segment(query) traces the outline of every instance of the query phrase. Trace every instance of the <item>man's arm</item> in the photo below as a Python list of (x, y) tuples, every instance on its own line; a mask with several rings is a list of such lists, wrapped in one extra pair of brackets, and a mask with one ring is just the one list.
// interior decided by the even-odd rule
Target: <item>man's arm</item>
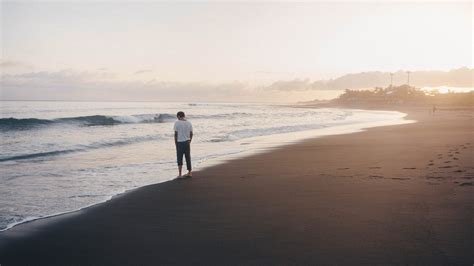
[(190, 143), (192, 141), (193, 135), (193, 131), (190, 131)]
[(174, 139), (176, 145), (177, 143), (177, 139), (178, 133), (176, 130), (174, 133)]

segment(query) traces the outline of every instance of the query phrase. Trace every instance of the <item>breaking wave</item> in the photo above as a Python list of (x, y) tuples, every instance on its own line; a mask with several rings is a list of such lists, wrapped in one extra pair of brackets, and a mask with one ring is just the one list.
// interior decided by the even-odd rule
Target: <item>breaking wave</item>
[(107, 116), (101, 115), (83, 116), (63, 118), (54, 119), (50, 120), (46, 119), (30, 118), (18, 119), (20, 118), (0, 118), (0, 130), (23, 130), (51, 125), (62, 124), (74, 124), (82, 126), (108, 126), (120, 124), (139, 123), (160, 123), (169, 122), (176, 118), (175, 116), (170, 114), (140, 114), (142, 115), (118, 116)]
[[(60, 118), (54, 119), (24, 118), (0, 118), (0, 131), (17, 130), (25, 130), (60, 124), (66, 124), (82, 126), (111, 126), (121, 124), (155, 123), (162, 123), (171, 122), (177, 119), (175, 115), (163, 113), (164, 114), (143, 114), (123, 116), (112, 116), (100, 115), (84, 116)], [(240, 112), (234, 112), (234, 113), (206, 115), (195, 115), (189, 117), (192, 119), (239, 119), (251, 116), (255, 116), (255, 114)]]

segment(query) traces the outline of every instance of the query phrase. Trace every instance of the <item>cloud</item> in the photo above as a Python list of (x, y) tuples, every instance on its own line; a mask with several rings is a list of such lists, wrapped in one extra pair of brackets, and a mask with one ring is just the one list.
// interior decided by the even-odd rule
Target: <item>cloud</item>
[(258, 70), (254, 72), (254, 74), (263, 75), (267, 75), (282, 74), (283, 72), (268, 71), (264, 70)]
[(143, 70), (139, 70), (134, 73), (136, 75), (147, 73), (149, 73), (153, 72), (153, 71), (149, 69), (145, 69)]
[(268, 90), (289, 91), (301, 91), (313, 89), (311, 83), (309, 79), (293, 79), (295, 80), (287, 81), (278, 81), (271, 84), (271, 85), (265, 88)]
[(77, 72), (68, 69), (49, 73), (46, 71), (17, 74), (5, 74), (1, 76), (1, 98), (5, 100), (9, 99), (36, 100), (100, 100), (123, 101), (161, 100), (168, 101), (203, 101), (210, 100), (215, 101), (232, 99), (234, 97), (242, 96), (248, 84), (235, 81), (235, 82), (220, 83), (216, 84), (201, 82), (190, 82), (192, 83), (158, 81), (154, 79), (146, 81), (139, 81), (135, 80), (127, 81), (120, 81), (116, 79), (114, 74), (95, 72)]
[(34, 68), (30, 65), (19, 61), (3, 60), (4, 61), (0, 61), (0, 67), (2, 70), (11, 69), (30, 69)]
[[(0, 81), (0, 99), (7, 100), (62, 100), (127, 101), (183, 101), (187, 102), (208, 101), (274, 102), (286, 102), (313, 99), (318, 97), (327, 91), (333, 91), (330, 96), (335, 97), (338, 92), (345, 89), (383, 87), (388, 86), (390, 82), (390, 74), (385, 72), (368, 72), (345, 75), (335, 79), (319, 81), (312, 81), (308, 78), (285, 81), (277, 81), (267, 86), (253, 87), (244, 82), (236, 81), (219, 83), (199, 82), (183, 82), (165, 81), (154, 79), (145, 80), (141, 79), (119, 80), (123, 77), (117, 74), (103, 71), (76, 71), (68, 69), (57, 71), (41, 71), (16, 74), (12, 73), (2, 73)], [(415, 71), (411, 73), (410, 84), (421, 87), (432, 86), (473, 87), (473, 69), (465, 68), (460, 68), (449, 71)], [(402, 84), (406, 81), (407, 75), (403, 70), (394, 74), (394, 85)]]

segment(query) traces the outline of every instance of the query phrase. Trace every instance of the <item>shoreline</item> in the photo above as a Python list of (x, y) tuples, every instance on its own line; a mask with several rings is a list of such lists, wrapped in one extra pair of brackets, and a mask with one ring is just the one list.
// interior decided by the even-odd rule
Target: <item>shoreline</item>
[[(450, 223), (465, 221), (466, 211), (472, 208), (466, 200), (467, 192), (472, 192), (472, 181), (461, 182), (463, 173), (470, 173), (469, 154), (459, 158), (458, 167), (467, 166), (456, 180), (429, 178), (424, 162), (425, 155), (438, 156), (431, 149), (443, 150), (445, 145), (467, 145), (466, 138), (471, 142), (469, 125), (464, 118), (446, 114), (431, 118), (421, 111), (409, 114), (408, 118), (422, 118), (419, 123), (373, 128), (366, 131), (306, 140), (272, 149), (267, 152), (233, 160), (198, 171), (192, 179), (148, 185), (120, 194), (108, 201), (68, 215), (42, 219), (20, 225), (1, 233), (5, 238), (0, 243), (0, 263), (18, 261), (42, 264), (64, 264), (68, 257), (87, 264), (93, 262), (134, 264), (130, 257), (123, 257), (121, 251), (144, 256), (134, 263), (203, 263), (258, 264), (291, 263), (297, 264), (346, 262), (373, 263), (424, 263), (437, 264), (470, 262), (469, 248), (452, 240), (467, 240), (469, 229), (464, 223), (448, 230), (452, 235), (438, 229)], [(421, 217), (427, 215), (419, 200), (425, 204), (439, 204), (430, 210), (444, 219), (440, 220), (435, 216), (434, 221)], [(361, 245), (374, 253), (360, 257), (362, 249), (346, 244), (362, 238), (369, 242)], [(440, 239), (435, 241), (425, 234), (421, 221), (428, 222)], [(449, 202), (457, 202), (454, 212), (441, 207), (444, 203), (434, 195), (448, 196)], [(386, 230), (386, 217), (377, 212), (402, 219), (397, 223), (389, 222), (389, 230), (402, 235), (402, 240)], [(439, 140), (427, 138), (424, 134), (434, 136), (432, 131), (426, 132), (424, 127), (440, 130)], [(411, 239), (405, 230), (407, 225), (416, 227), (409, 231), (423, 239)], [(103, 246), (105, 254), (116, 254), (110, 258), (99, 257), (98, 248)], [(123, 240), (121, 234), (144, 250), (138, 250)], [(47, 263), (46, 258), (48, 253), (58, 254), (58, 258)], [(392, 243), (410, 243), (418, 248), (412, 249)], [(401, 152), (407, 157), (393, 161), (393, 155)], [(378, 201), (373, 203), (366, 193), (368, 189)], [(31, 254), (30, 258), (20, 258), (14, 254)], [(376, 233), (367, 239), (360, 234), (360, 229), (369, 235)], [(325, 216), (311, 214), (313, 207)], [(381, 248), (391, 247), (391, 254), (384, 252)], [(67, 238), (67, 243), (63, 241), (57, 242), (59, 236)], [(406, 134), (419, 142), (415, 146)], [(162, 248), (158, 254), (150, 246)], [(79, 255), (87, 249), (92, 255)], [(129, 216), (137, 213), (143, 220)], [(261, 165), (270, 165), (270, 169), (261, 169)], [(35, 242), (44, 245), (35, 250)], [(362, 214), (352, 213), (359, 208)], [(433, 186), (426, 182), (439, 182)], [(385, 143), (386, 138), (395, 143)], [(221, 251), (221, 256), (211, 251)], [(399, 193), (408, 199), (397, 197)], [(79, 239), (85, 235), (88, 241)], [(386, 163), (381, 158), (390, 158)], [(401, 212), (391, 213), (399, 208)], [(472, 153), (472, 145), (467, 150)]]
[[(223, 164), (230, 163), (234, 160), (264, 153), (272, 152), (272, 149), (284, 148), (286, 146), (297, 144), (302, 142), (319, 138), (356, 133), (379, 127), (400, 125), (412, 123), (416, 123), (416, 120), (408, 119), (409, 114), (394, 110), (372, 109), (345, 108), (341, 107), (329, 107), (307, 106), (304, 108), (326, 108), (345, 109), (359, 111), (383, 111), (396, 112), (406, 115), (397, 121), (384, 122), (363, 122), (355, 124), (342, 125), (338, 125), (326, 128), (315, 129), (276, 134), (267, 136), (260, 136), (248, 138), (243, 140), (244, 142), (253, 141), (260, 142), (252, 150), (239, 152), (235, 154), (231, 153), (223, 158), (215, 160), (198, 168), (198, 171), (203, 171), (210, 167), (217, 166)], [(116, 197), (120, 197), (138, 189), (149, 186), (177, 180), (177, 178), (172, 178), (157, 183), (149, 184), (143, 186), (127, 189), (120, 193), (109, 196), (106, 200), (90, 204), (80, 208), (68, 211), (56, 213), (39, 217), (29, 217), (24, 220), (10, 224), (4, 229), (0, 229), (0, 237), (3, 232), (7, 232), (13, 228), (41, 220), (53, 218), (57, 219), (64, 215), (72, 214), (86, 210), (97, 205), (105, 204)], [(279, 140), (280, 144), (270, 144)], [(293, 106), (297, 108), (302, 108), (299, 106)], [(295, 136), (299, 134), (299, 138)], [(327, 133), (324, 131), (330, 131)]]

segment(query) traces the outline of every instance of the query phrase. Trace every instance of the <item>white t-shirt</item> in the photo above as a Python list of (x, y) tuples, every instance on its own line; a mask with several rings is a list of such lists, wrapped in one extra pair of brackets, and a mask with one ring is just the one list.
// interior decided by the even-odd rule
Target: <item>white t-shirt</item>
[(178, 133), (177, 136), (177, 141), (180, 142), (184, 142), (190, 140), (190, 134), (193, 130), (191, 122), (190, 122), (186, 120), (179, 120), (175, 122), (174, 127), (174, 131)]

